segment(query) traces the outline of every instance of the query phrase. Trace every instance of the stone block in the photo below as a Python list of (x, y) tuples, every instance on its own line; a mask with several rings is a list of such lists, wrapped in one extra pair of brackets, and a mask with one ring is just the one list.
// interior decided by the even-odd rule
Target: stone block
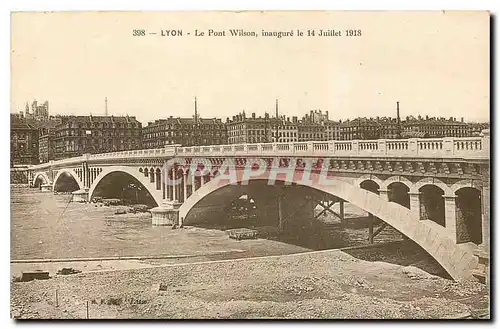
[(42, 184), (41, 187), (41, 191), (44, 192), (52, 191), (52, 185), (50, 184)]
[(26, 282), (34, 280), (45, 280), (50, 278), (49, 273), (48, 271), (36, 270), (34, 271), (30, 271), (22, 272), (21, 278), (20, 281), (22, 282)]
[(256, 230), (245, 228), (237, 228), (239, 229), (235, 229), (227, 230), (226, 232), (232, 240), (233, 239), (239, 240), (248, 239), (256, 239), (260, 233)]
[[(72, 192), (72, 202), (87, 202), (88, 200), (88, 190), (84, 189), (80, 190)], [(99, 199), (102, 200), (102, 198)]]
[(154, 208), (150, 210), (152, 217), (152, 226), (170, 226), (178, 223), (179, 217), (179, 209), (172, 207), (167, 207), (163, 205), (162, 206)]

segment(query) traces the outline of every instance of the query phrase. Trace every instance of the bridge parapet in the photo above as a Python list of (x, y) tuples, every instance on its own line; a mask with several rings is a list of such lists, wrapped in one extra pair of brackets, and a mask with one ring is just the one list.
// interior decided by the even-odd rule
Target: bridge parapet
[(490, 139), (489, 134), (482, 137), (439, 138), (389, 140), (381, 139), (377, 140), (319, 141), (280, 143), (266, 143), (219, 145), (183, 147), (179, 145), (169, 145), (163, 148), (114, 152), (97, 154), (86, 154), (81, 156), (54, 161), (28, 167), (32, 171), (43, 170), (50, 167), (61, 167), (74, 165), (87, 161), (97, 162), (118, 159), (130, 159), (153, 158), (163, 159), (178, 156), (193, 156), (197, 157), (208, 156), (294, 156), (299, 155), (303, 156), (332, 157), (390, 157), (413, 158), (451, 158), (474, 159), (489, 159)]
[(380, 140), (323, 141), (278, 143), (239, 144), (206, 146), (176, 147), (176, 155), (193, 156), (216, 155), (225, 156), (229, 155), (242, 156), (246, 155), (273, 156), (277, 155), (290, 156), (296, 155), (311, 156), (321, 156), (330, 157), (334, 156), (385, 157), (406, 157), (453, 158), (457, 157), (464, 158), (489, 158), (489, 137), (469, 137), (463, 138), (422, 139)]
[(88, 159), (91, 160), (97, 160), (125, 158), (134, 158), (155, 157), (159, 157), (161, 158), (175, 155), (175, 148), (179, 145), (170, 145), (163, 148), (153, 149), (149, 149), (135, 150), (115, 152), (96, 154), (91, 154)]

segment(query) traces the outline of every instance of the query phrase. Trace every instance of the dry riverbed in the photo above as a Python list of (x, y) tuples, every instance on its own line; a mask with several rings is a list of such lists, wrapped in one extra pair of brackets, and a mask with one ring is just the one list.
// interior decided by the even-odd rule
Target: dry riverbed
[[(442, 318), (467, 316), (475, 310), (488, 307), (488, 300), (485, 286), (473, 280), (458, 283), (430, 274), (412, 266), (404, 266), (380, 262), (369, 262), (355, 258), (339, 250), (332, 250), (300, 254), (238, 260), (166, 265), (148, 268), (91, 272), (65, 276), (56, 276), (48, 280), (12, 283), (11, 290), (12, 316), (16, 318), (38, 318), (67, 319), (87, 317), (87, 301), (89, 318), (137, 318), (141, 319), (200, 318), (415, 318)], [(56, 307), (56, 289), (58, 298)]]

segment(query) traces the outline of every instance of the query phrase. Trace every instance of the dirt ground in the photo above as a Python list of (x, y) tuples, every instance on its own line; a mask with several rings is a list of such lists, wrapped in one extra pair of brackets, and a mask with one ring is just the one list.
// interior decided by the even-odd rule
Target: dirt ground
[[(488, 295), (485, 286), (473, 280), (459, 283), (445, 279), (442, 269), (429, 255), (393, 230), (385, 229), (374, 242), (403, 241), (395, 244), (358, 249), (314, 251), (310, 248), (277, 240), (263, 239), (237, 241), (228, 238), (227, 233), (217, 229), (194, 227), (173, 230), (169, 227), (153, 227), (148, 213), (115, 215), (116, 207), (102, 207), (91, 204), (68, 203), (69, 196), (16, 188), (11, 190), (11, 276), (19, 276), (21, 272), (39, 269), (50, 272), (51, 279), (11, 283), (11, 317), (18, 319), (42, 318), (53, 319), (87, 318), (87, 305), (89, 318), (162, 318), (333, 318), (453, 318), (470, 317), (488, 307)], [(367, 228), (363, 226), (363, 212), (346, 205), (346, 218), (350, 218), (349, 224), (339, 229), (337, 218), (321, 217), (321, 221), (331, 226), (333, 238), (345, 238), (355, 244), (367, 245)], [(83, 272), (64, 276), (55, 273), (66, 266)], [(130, 256), (134, 259), (117, 259)]]
[(485, 286), (473, 280), (459, 283), (429, 274), (415, 267), (361, 260), (339, 250), (333, 250), (289, 255), (250, 259), (166, 265), (148, 268), (89, 272), (66, 276), (58, 275), (46, 280), (11, 283), (11, 315), (16, 318), (38, 318), (59, 319), (86, 318), (88, 301), (88, 317), (92, 319), (113, 318), (160, 319), (191, 318), (197, 319), (208, 318), (286, 318), (290, 319), (321, 318), (329, 319), (360, 318), (367, 319), (452, 318), (468, 316), (475, 310), (488, 307), (488, 301)]

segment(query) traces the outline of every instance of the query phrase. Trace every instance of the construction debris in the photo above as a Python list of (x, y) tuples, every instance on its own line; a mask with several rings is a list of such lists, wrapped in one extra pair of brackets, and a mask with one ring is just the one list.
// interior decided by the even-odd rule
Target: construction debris
[(246, 228), (239, 228), (237, 229), (231, 229), (226, 231), (230, 238), (233, 239), (239, 240), (248, 239), (256, 239), (260, 233), (256, 230), (254, 230)]
[(72, 268), (63, 268), (56, 273), (59, 275), (66, 275), (77, 274), (83, 272), (80, 270), (76, 270)]
[(20, 277), (20, 282), (26, 282), (34, 280), (46, 280), (50, 278), (49, 273), (48, 271), (36, 270), (32, 271), (30, 271), (22, 272), (21, 279)]

